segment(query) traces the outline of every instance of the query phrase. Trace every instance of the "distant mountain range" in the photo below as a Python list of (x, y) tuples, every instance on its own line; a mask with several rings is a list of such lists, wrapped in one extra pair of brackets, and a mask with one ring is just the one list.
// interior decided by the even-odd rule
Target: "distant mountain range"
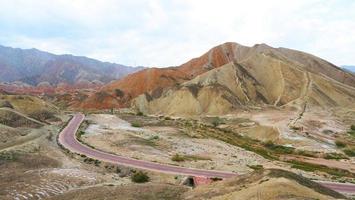
[(35, 49), (23, 49), (0, 46), (0, 82), (21, 82), (33, 86), (37, 86), (40, 84), (55, 86), (62, 83), (72, 85), (94, 82), (103, 84), (115, 80), (119, 79), (131, 73), (141, 70), (143, 67), (131, 67), (113, 63), (103, 62), (93, 59), (81, 56), (65, 55), (57, 55)]
[(341, 66), (342, 68), (350, 72), (355, 73), (355, 65), (345, 65)]

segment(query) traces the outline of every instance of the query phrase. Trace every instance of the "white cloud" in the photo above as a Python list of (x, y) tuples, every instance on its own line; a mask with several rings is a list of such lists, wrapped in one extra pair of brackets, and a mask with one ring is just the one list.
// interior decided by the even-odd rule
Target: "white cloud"
[(0, 0), (0, 43), (17, 47), (34, 47), (57, 53), (69, 53), (88, 56), (107, 61), (111, 61), (129, 65), (162, 66), (178, 65), (193, 57), (198, 56), (214, 46), (227, 41), (233, 41), (247, 45), (252, 45), (256, 43), (267, 43), (276, 47), (281, 46), (303, 50), (324, 58), (336, 64), (355, 64), (355, 44), (355, 2), (343, 0), (337, 1), (304, 0), (292, 1), (272, 0), (266, 1), (248, 0), (220, 0), (216, 1), (208, 0), (173, 0), (169, 1), (157, 0), (132, 0), (128, 1), (120, 0), (59, 0), (53, 1), (31, 0)]

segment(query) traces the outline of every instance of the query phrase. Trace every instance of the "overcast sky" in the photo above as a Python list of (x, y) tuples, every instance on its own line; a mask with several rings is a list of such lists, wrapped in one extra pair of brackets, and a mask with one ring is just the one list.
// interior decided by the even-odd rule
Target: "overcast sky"
[(312, 53), (338, 65), (355, 65), (355, 0), (271, 0), (264, 1), (244, 0), (218, 0), (214, 1), (200, 0), (69, 0), (0, 0), (0, 44), (8, 46), (26, 48), (35, 48), (59, 54), (67, 53), (92, 57), (100, 60), (115, 62), (127, 65), (162, 66), (178, 65), (192, 58), (200, 55), (212, 47), (225, 42), (231, 41), (250, 46), (259, 43), (266, 43), (275, 47), (287, 47)]

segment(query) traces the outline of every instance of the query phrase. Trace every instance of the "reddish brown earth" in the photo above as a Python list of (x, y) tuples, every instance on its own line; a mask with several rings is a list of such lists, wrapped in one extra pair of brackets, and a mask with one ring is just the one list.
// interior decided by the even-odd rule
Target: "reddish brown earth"
[[(146, 94), (146, 98), (149, 102), (153, 99), (157, 99), (162, 96), (164, 92), (171, 88), (176, 88), (186, 82), (196, 78), (196, 77), (214, 69), (233, 63), (241, 64), (244, 68), (240, 73), (239, 79), (249, 79), (246, 81), (253, 82), (254, 86), (259, 88), (258, 92), (264, 95), (267, 104), (283, 104), (299, 97), (302, 93), (300, 92), (307, 83), (306, 75), (308, 73), (322, 75), (316, 77), (317, 81), (327, 82), (335, 83), (346, 90), (355, 86), (355, 76), (328, 62), (315, 56), (299, 51), (283, 48), (274, 48), (264, 44), (260, 44), (249, 47), (234, 43), (229, 42), (215, 47), (210, 50), (201, 56), (193, 59), (179, 66), (166, 68), (151, 68), (131, 74), (122, 79), (110, 83), (102, 87), (98, 93), (90, 95), (88, 98), (76, 105), (82, 108), (102, 109), (127, 107), (131, 105), (131, 100), (142, 94)], [(279, 86), (282, 87), (287, 91), (292, 91), (295, 93), (285, 94), (280, 90)], [(249, 85), (245, 90), (252, 88)], [(260, 84), (265, 90), (261, 90)], [(118, 89), (119, 95), (116, 94)], [(308, 82), (312, 82), (309, 78)]]
[[(100, 109), (117, 107), (117, 108), (129, 106), (132, 99), (143, 93), (150, 93), (151, 96), (159, 97), (164, 89), (168, 88), (192, 79), (199, 75), (204, 73), (212, 69), (220, 67), (236, 59), (237, 54), (236, 52), (238, 44), (234, 43), (226, 43), (221, 45), (220, 45), (213, 48), (201, 56), (193, 59), (184, 64), (176, 67), (162, 68), (150, 68), (131, 74), (120, 80), (105, 85), (99, 92), (104, 92), (107, 98), (101, 101), (97, 101), (99, 96), (97, 93), (92, 95), (86, 100), (80, 104), (80, 108), (89, 108)], [(118, 97), (114, 100), (116, 88), (124, 92), (124, 97)]]

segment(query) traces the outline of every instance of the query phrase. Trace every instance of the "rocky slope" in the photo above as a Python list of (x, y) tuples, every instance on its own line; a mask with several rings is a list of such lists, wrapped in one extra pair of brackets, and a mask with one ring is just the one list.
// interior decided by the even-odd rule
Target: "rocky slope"
[(192, 80), (184, 83), (180, 86), (166, 91), (157, 99), (148, 94), (142, 95), (135, 99), (133, 104), (138, 110), (148, 113), (162, 113), (174, 115), (178, 115), (185, 114), (189, 115), (200, 114), (225, 114), (239, 108), (240, 109), (250, 107), (266, 105), (283, 106), (290, 104), (303, 104), (307, 102), (310, 104), (324, 107), (335, 106), (341, 106), (345, 107), (354, 106), (355, 92), (355, 88), (340, 83), (328, 77), (308, 72), (297, 71), (289, 66), (280, 64), (280, 66), (270, 71), (266, 71), (262, 69), (252, 70), (245, 65), (233, 62), (213, 70), (199, 76)]
[[(129, 106), (132, 99), (143, 93), (148, 93), (154, 97), (159, 97), (164, 89), (176, 86), (212, 69), (217, 68), (232, 61), (238, 57), (239, 49), (244, 49), (244, 46), (233, 43), (226, 43), (224, 44), (213, 48), (201, 56), (193, 59), (179, 66), (166, 68), (153, 68), (147, 69), (131, 74), (124, 78), (106, 85), (99, 93), (103, 93), (108, 94), (116, 99), (116, 101), (111, 101), (107, 104), (96, 101), (98, 95), (94, 94), (85, 101), (81, 103), (80, 107), (85, 108), (100, 108), (125, 107)], [(119, 89), (121, 95), (115, 95)]]
[(130, 73), (140, 70), (141, 68), (130, 67), (118, 64), (103, 62), (85, 57), (66, 55), (57, 55), (37, 50), (38, 49), (22, 49), (0, 46), (0, 82), (11, 82), (18, 81), (33, 86), (56, 86), (60, 84), (69, 84), (71, 85), (80, 84), (84, 85), (92, 83), (107, 83), (112, 80), (116, 80)]
[(133, 105), (136, 109), (146, 113), (161, 113), (175, 115), (216, 114), (225, 114), (237, 109), (242, 109), (250, 107), (270, 105), (275, 106), (284, 106), (292, 104), (305, 106), (306, 104), (324, 107), (333, 107), (338, 106), (347, 107), (354, 106), (355, 92), (355, 76), (317, 57), (298, 51), (282, 48), (273, 48), (263, 44), (250, 47), (241, 46), (234, 43), (233, 60), (219, 68), (211, 70), (198, 76), (191, 80), (169, 89), (164, 90), (159, 96), (155, 96), (148, 92), (141, 95), (133, 101)]

